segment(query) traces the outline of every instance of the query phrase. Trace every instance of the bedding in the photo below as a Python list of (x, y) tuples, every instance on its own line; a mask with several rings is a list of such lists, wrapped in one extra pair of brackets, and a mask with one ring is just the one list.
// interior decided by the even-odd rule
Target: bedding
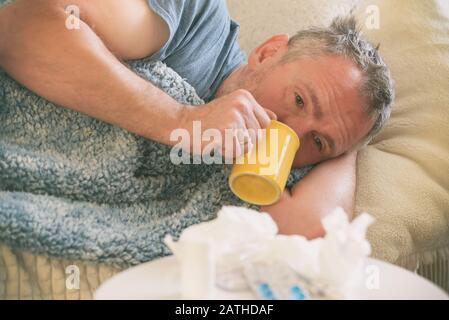
[(0, 244), (0, 300), (11, 299), (36, 300), (55, 300), (85, 300), (92, 299), (94, 293), (98, 286), (115, 274), (124, 269), (101, 263), (90, 263), (85, 261), (54, 258), (42, 255), (38, 255), (22, 250), (15, 250), (5, 245)]
[[(121, 129), (70, 110), (58, 107), (34, 94), (1, 72), (0, 77), (0, 217), (0, 242), (11, 247), (49, 256), (125, 266), (135, 265), (170, 253), (161, 240), (168, 234), (176, 236), (189, 225), (212, 219), (223, 205), (249, 206), (233, 195), (227, 183), (230, 165), (208, 164), (175, 165), (170, 158), (171, 147), (142, 138)], [(162, 89), (180, 102), (197, 106), (202, 103), (191, 86), (163, 63), (145, 60), (129, 63), (130, 68)], [(304, 173), (306, 169), (297, 169), (290, 176), (290, 183)], [(187, 158), (192, 164), (196, 159)]]

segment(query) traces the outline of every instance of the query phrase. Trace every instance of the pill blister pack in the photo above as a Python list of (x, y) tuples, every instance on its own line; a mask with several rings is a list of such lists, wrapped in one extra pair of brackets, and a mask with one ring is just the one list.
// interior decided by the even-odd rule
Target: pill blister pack
[(238, 255), (230, 255), (217, 264), (215, 283), (218, 288), (227, 291), (242, 291), (251, 290), (258, 299), (269, 300), (295, 300), (324, 299), (340, 299), (339, 295), (330, 288), (297, 272), (286, 263), (277, 259), (243, 258)]
[(278, 261), (256, 261), (246, 263), (243, 269), (243, 273), (250, 288), (256, 296), (257, 298), (265, 300), (309, 300), (311, 297), (304, 282), (300, 278), (295, 271), (286, 264)]

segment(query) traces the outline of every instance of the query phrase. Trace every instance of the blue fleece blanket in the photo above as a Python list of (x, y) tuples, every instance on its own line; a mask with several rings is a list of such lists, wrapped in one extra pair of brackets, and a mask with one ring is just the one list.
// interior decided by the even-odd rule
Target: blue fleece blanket
[[(133, 265), (169, 254), (162, 240), (166, 234), (178, 236), (183, 229), (191, 225), (212, 219), (223, 205), (249, 206), (235, 197), (228, 188), (227, 179), (230, 166), (222, 165), (173, 165), (169, 157), (170, 147), (147, 140), (121, 129), (70, 110), (56, 106), (29, 91), (0, 70), (0, 242), (13, 248), (54, 257), (106, 263), (119, 266)], [(203, 104), (193, 88), (175, 72), (162, 63), (143, 60), (130, 63), (130, 68), (182, 103), (196, 105)], [(302, 177), (308, 169), (293, 171), (289, 180), (290, 184)]]

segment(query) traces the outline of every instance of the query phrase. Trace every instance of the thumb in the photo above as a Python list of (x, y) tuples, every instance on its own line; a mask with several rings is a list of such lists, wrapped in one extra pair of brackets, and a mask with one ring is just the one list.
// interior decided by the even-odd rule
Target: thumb
[(264, 108), (271, 120), (277, 120), (277, 115), (272, 111), (266, 108)]

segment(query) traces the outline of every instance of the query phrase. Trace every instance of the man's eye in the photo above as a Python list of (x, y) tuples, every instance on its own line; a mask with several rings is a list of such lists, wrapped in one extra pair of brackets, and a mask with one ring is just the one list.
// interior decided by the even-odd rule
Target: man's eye
[(304, 102), (302, 98), (299, 94), (295, 93), (295, 101), (296, 105), (300, 107), (301, 108), (305, 107), (304, 106)]
[(321, 151), (323, 146), (321, 140), (318, 136), (314, 136), (313, 139), (315, 144), (319, 150), (320, 151)]

